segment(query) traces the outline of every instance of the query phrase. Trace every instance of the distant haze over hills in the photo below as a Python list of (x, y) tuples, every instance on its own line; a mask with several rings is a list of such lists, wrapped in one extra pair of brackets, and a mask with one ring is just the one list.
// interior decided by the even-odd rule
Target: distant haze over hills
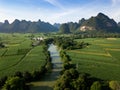
[(29, 32), (33, 33), (40, 32), (55, 32), (59, 30), (57, 29), (59, 28), (55, 27), (49, 23), (41, 21), (41, 20), (36, 21), (38, 22), (33, 22), (24, 20), (20, 21), (17, 19), (15, 21), (10, 24), (8, 20), (4, 20), (6, 21), (4, 23), (0, 23), (0, 32), (7, 33), (11, 33), (15, 32), (24, 33)]
[(4, 23), (1, 23), (0, 21), (0, 32), (7, 33), (11, 33), (15, 32), (22, 33), (32, 32), (30, 33), (45, 32), (58, 32), (58, 29), (60, 33), (71, 33), (76, 32), (93, 31), (101, 31), (105, 32), (120, 33), (120, 23), (117, 24), (114, 20), (109, 18), (108, 16), (103, 14), (104, 13), (99, 13), (98, 15), (94, 17), (92, 16), (91, 18), (87, 19), (87, 20), (83, 18), (77, 22), (70, 22), (61, 24), (57, 23), (56, 23), (53, 25), (49, 24), (51, 23), (40, 21), (42, 20), (39, 20), (35, 22), (28, 21), (24, 20), (21, 21), (17, 19), (13, 22), (10, 24), (8, 20), (5, 20)]
[(53, 26), (59, 29), (61, 24), (57, 23), (56, 24), (55, 22)]

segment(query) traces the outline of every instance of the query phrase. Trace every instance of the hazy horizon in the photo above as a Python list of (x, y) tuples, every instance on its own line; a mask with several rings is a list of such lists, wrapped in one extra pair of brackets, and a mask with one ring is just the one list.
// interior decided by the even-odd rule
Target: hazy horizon
[(0, 0), (0, 22), (5, 22), (3, 21), (7, 19), (11, 22), (13, 22), (15, 19), (31, 21), (38, 21), (39, 19), (42, 21), (48, 22), (52, 24), (55, 23), (63, 23), (72, 21), (74, 22), (78, 22), (79, 19), (83, 18), (87, 19), (91, 17), (91, 16), (95, 16), (100, 12), (101, 12), (107, 15), (111, 18), (112, 18), (117, 22), (119, 22), (120, 20), (120, 8), (119, 3), (120, 5), (120, 0)]

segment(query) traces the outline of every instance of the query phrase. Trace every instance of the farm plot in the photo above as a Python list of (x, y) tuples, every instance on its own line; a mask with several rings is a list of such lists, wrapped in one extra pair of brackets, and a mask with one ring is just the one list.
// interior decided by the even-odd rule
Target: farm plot
[(18, 71), (30, 71), (31, 72), (36, 69), (40, 69), (42, 65), (43, 66), (44, 66), (46, 62), (46, 60), (45, 62), (46, 57), (42, 51), (43, 51), (42, 46), (38, 46), (29, 51), (20, 63), (13, 68), (17, 68)]
[(87, 47), (83, 49), (73, 50), (67, 51), (68, 55), (70, 55), (71, 58), (73, 63), (76, 64), (77, 68), (79, 72), (87, 73), (94, 77), (105, 80), (120, 80), (120, 59), (119, 55), (120, 53), (119, 49), (120, 44), (120, 40), (119, 38), (113, 39), (102, 39), (94, 38), (96, 39), (92, 38), (93, 39), (89, 38), (87, 39), (78, 39), (75, 41), (79, 41), (90, 42), (88, 43), (92, 44)]
[(14, 73), (18, 71), (25, 72), (23, 71), (28, 71), (32, 72), (34, 70), (39, 69), (43, 66), (45, 65), (46, 61), (46, 56), (44, 55), (42, 45), (34, 47), (34, 48), (31, 46), (32, 40), (24, 34), (13, 34), (15, 35), (7, 34), (8, 35), (4, 34), (0, 34), (0, 37), (2, 37), (2, 42), (4, 42), (6, 46), (5, 48), (0, 48), (0, 77), (12, 75), (14, 75)]
[(35, 48), (30, 50), (22, 59), (21, 57), (21, 61), (15, 65), (5, 70), (0, 72), (0, 75), (3, 76), (8, 75), (12, 75), (16, 72), (19, 71), (23, 72), (27, 71), (32, 72), (35, 70), (37, 70), (41, 68), (41, 67), (45, 65), (46, 61), (45, 58), (46, 60), (46, 58), (43, 52), (42, 51), (42, 46), (37, 46), (39, 47), (35, 47)]
[(0, 57), (4, 55), (7, 51), (7, 49), (3, 48), (5, 49), (0, 49)]
[(2, 75), (1, 71), (3, 71), (17, 64), (18, 61), (19, 63), (19, 61), (23, 55), (18, 55), (14, 56), (8, 56), (0, 58), (0, 72)]

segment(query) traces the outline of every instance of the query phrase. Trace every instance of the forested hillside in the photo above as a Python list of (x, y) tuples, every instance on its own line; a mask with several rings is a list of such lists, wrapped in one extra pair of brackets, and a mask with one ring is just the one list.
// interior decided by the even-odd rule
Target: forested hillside
[(21, 21), (16, 19), (14, 22), (10, 23), (9, 23), (8, 19), (7, 21), (6, 19), (4, 23), (0, 23), (0, 32), (7, 33), (11, 33), (15, 32), (22, 33), (26, 33), (26, 32), (30, 33), (45, 32), (54, 32), (58, 31), (58, 29), (49, 23), (44, 22), (40, 20), (39, 20), (35, 22), (28, 21), (24, 20)]
[(80, 20), (79, 20), (78, 24), (77, 22), (73, 23), (74, 22), (65, 23), (61, 25), (59, 30), (61, 34), (62, 33), (70, 33), (77, 32), (92, 31), (97, 31), (98, 32), (99, 31), (113, 33), (119, 33), (120, 31), (120, 27), (119, 29), (120, 23), (117, 24), (114, 20), (109, 18), (108, 16), (103, 14), (104, 13), (99, 13), (98, 15), (93, 17), (93, 15), (91, 18), (87, 19), (87, 20), (83, 18)]

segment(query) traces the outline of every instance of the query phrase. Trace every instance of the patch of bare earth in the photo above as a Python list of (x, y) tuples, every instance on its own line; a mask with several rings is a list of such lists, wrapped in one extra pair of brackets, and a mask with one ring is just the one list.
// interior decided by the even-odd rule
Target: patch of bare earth
[(107, 38), (107, 40), (118, 40), (115, 38)]

